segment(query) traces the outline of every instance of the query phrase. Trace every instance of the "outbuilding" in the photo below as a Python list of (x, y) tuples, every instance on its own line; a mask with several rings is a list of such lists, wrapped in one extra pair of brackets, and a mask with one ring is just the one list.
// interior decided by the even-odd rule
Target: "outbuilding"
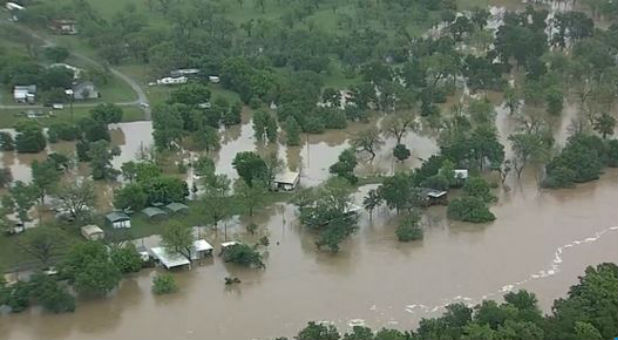
[(87, 225), (82, 227), (81, 228), (81, 232), (82, 236), (88, 240), (102, 240), (104, 237), (104, 231), (96, 225)]
[(37, 89), (36, 85), (25, 85), (21, 86), (19, 85), (14, 87), (13, 93), (14, 101), (18, 103), (30, 103), (30, 104), (35, 102), (36, 93)]
[(295, 189), (299, 183), (300, 179), (300, 172), (295, 172), (287, 171), (287, 172), (276, 175), (273, 181), (273, 189), (277, 191), (281, 190), (286, 191), (291, 191)]
[(159, 208), (155, 207), (148, 207), (144, 209), (143, 208), (142, 213), (147, 217), (150, 219), (160, 218), (164, 218), (166, 216), (166, 212), (163, 210)]
[(448, 203), (447, 198), (447, 191), (443, 191), (432, 189), (427, 188), (422, 191), (424, 201), (426, 206), (437, 205), (444, 205)]
[(165, 206), (166, 209), (172, 213), (184, 213), (188, 212), (189, 208), (187, 205), (180, 203), (176, 202), (172, 202)]
[(227, 241), (229, 242), (224, 242), (220, 244), (221, 247), (219, 255), (224, 254), (222, 253), (231, 247), (240, 244), (239, 242), (235, 241)]
[(205, 258), (207, 256), (211, 256), (212, 254), (213, 248), (205, 239), (194, 240), (193, 246), (191, 250), (191, 260), (196, 260)]
[(129, 228), (131, 227), (131, 223), (130, 218), (128, 215), (123, 212), (118, 211), (114, 211), (107, 214), (106, 217), (107, 222), (115, 229), (124, 228)]
[(186, 257), (181, 254), (168, 252), (164, 247), (154, 247), (150, 248), (150, 252), (154, 259), (164, 267), (169, 270), (177, 267), (186, 266), (190, 266), (190, 261)]

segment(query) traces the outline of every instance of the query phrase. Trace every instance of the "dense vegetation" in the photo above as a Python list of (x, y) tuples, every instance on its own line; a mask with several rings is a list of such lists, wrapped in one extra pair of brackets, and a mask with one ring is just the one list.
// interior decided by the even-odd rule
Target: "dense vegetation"
[(618, 334), (618, 292), (615, 288), (618, 284), (618, 267), (612, 263), (605, 263), (594, 267), (590, 266), (585, 270), (585, 275), (579, 278), (579, 283), (571, 287), (566, 297), (555, 300), (550, 314), (543, 316), (539, 308), (536, 296), (524, 290), (504, 294), (504, 302), (500, 304), (493, 300), (485, 300), (472, 308), (460, 303), (448, 305), (444, 314), (440, 317), (421, 320), (417, 329), (410, 331), (382, 328), (375, 331), (368, 327), (356, 326), (342, 335), (334, 325), (311, 322), (294, 337), (298, 340), (382, 340), (386, 339), (397, 340), (433, 339), (472, 340), (540, 339), (561, 339), (570, 340), (609, 339)]

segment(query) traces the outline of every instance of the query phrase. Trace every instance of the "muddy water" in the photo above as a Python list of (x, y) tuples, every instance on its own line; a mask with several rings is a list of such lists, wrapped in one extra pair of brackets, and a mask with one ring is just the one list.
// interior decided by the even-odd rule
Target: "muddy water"
[[(156, 297), (149, 292), (154, 271), (144, 271), (123, 281), (115, 295), (104, 300), (80, 301), (77, 313), (61, 315), (42, 314), (37, 310), (1, 318), (0, 338), (48, 338), (59, 339), (120, 338), (143, 339), (188, 338), (232, 339), (291, 335), (309, 320), (333, 320), (341, 327), (362, 323), (375, 327), (386, 325), (402, 328), (412, 328), (421, 317), (437, 315), (444, 304), (459, 301), (474, 304), (484, 297), (494, 298), (511, 289), (526, 288), (536, 292), (543, 307), (546, 311), (553, 299), (563, 295), (587, 265), (607, 261), (618, 261), (615, 245), (618, 240), (618, 213), (614, 207), (618, 197), (618, 171), (607, 171), (600, 181), (579, 186), (576, 190), (541, 192), (529, 181), (507, 193), (500, 193), (500, 203), (492, 208), (497, 217), (496, 223), (484, 226), (447, 222), (443, 208), (431, 208), (423, 221), (426, 231), (424, 241), (407, 244), (398, 243), (394, 235), (394, 216), (383, 209), (376, 212), (371, 223), (364, 213), (359, 232), (345, 242), (342, 252), (335, 256), (316, 252), (311, 235), (299, 227), (292, 206), (278, 205), (254, 219), (263, 228), (259, 235), (268, 234), (271, 240), (265, 270), (247, 270), (223, 264), (219, 257), (190, 270), (175, 273), (181, 292), (170, 296)], [(230, 238), (251, 240), (239, 225), (228, 230)], [(238, 276), (243, 284), (227, 289), (222, 282), (225, 276)], [(355, 197), (358, 201), (370, 187), (363, 187)], [(220, 241), (209, 237), (215, 245)]]

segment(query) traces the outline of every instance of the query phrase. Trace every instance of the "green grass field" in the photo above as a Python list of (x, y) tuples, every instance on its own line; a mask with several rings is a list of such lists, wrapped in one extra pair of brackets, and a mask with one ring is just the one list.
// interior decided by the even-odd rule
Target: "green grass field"
[[(28, 119), (18, 114), (29, 108), (25, 107), (24, 109), (20, 109), (0, 110), (0, 128), (10, 128), (14, 127), (15, 123), (21, 120)], [(44, 127), (48, 126), (54, 122), (62, 121), (69, 122), (71, 121), (71, 113), (69, 107), (65, 106), (63, 110), (52, 110), (56, 117), (48, 117), (34, 118)], [(124, 114), (123, 115), (123, 122), (129, 122), (143, 120), (144, 118), (144, 114), (142, 110), (136, 107), (123, 107)], [(73, 110), (73, 120), (77, 121), (81, 118), (89, 116), (89, 112), (91, 108), (85, 108), (75, 107)], [(49, 112), (49, 107), (44, 109), (32, 109), (36, 111)]]

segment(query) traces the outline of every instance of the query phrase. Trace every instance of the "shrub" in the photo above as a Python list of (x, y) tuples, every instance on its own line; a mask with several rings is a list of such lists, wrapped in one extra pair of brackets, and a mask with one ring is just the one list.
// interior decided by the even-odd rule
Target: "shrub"
[(152, 292), (157, 295), (170, 294), (176, 292), (178, 288), (175, 281), (173, 275), (165, 273), (167, 274), (157, 274), (153, 279)]
[(403, 219), (396, 230), (396, 234), (400, 242), (407, 242), (415, 240), (423, 239), (423, 231), (418, 225), (421, 216), (415, 213), (411, 213)]
[(223, 253), (223, 257), (224, 261), (237, 264), (242, 266), (251, 267), (256, 267), (261, 268), (265, 267), (262, 261), (262, 257), (260, 253), (248, 245), (244, 244), (237, 244), (227, 248)]
[(121, 273), (126, 273), (135, 272), (139, 271), (142, 267), (142, 261), (141, 257), (132, 243), (128, 243), (128, 244), (121, 247), (115, 247), (111, 249), (110, 255), (111, 259), (115, 266), (119, 269)]
[(75, 309), (75, 299), (65, 288), (61, 287), (57, 281), (44, 274), (40, 273), (32, 276), (30, 282), (32, 291), (31, 292), (31, 297), (35, 300), (46, 310), (55, 313), (73, 312)]
[(487, 181), (480, 177), (470, 177), (465, 183), (463, 187), (463, 192), (469, 196), (476, 197), (487, 203), (495, 201), (496, 197), (491, 193), (491, 189), (490, 185)]
[(483, 223), (495, 220), (495, 216), (488, 209), (484, 201), (479, 198), (470, 196), (465, 196), (452, 200), (449, 204), (447, 210), (447, 215), (449, 219), (475, 223)]

